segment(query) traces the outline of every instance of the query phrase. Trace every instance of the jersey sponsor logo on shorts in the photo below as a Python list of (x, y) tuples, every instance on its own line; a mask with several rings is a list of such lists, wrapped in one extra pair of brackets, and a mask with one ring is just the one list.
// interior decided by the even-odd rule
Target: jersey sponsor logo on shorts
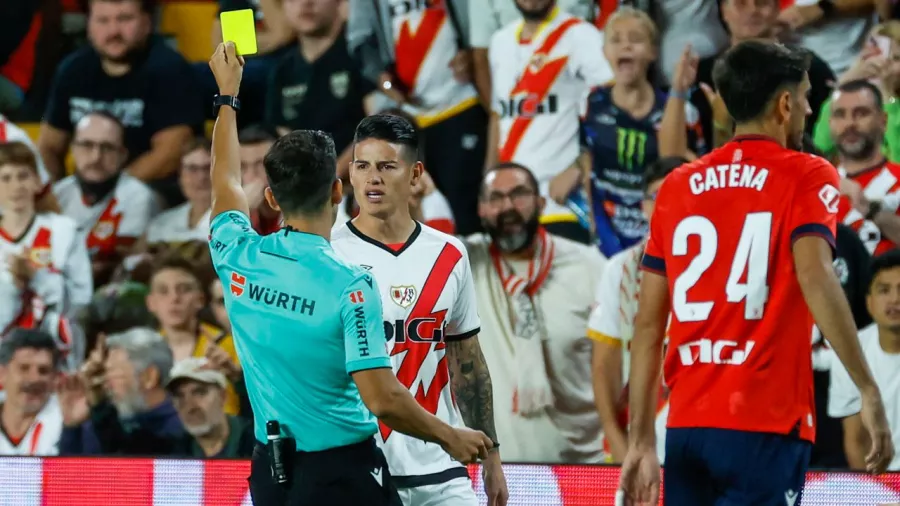
[(240, 297), (244, 293), (246, 281), (246, 276), (240, 274), (236, 272), (232, 272), (231, 277), (230, 290), (232, 294), (236, 297)]
[(351, 303), (356, 304), (360, 304), (364, 302), (363, 292), (361, 290), (351, 293), (349, 296)]
[(409, 307), (415, 300), (417, 293), (414, 286), (392, 286), (390, 292), (391, 300), (404, 309)]
[(828, 212), (832, 214), (837, 214), (838, 212), (840, 197), (840, 190), (829, 184), (825, 184), (820, 190), (818, 194), (819, 198), (822, 202)]
[(382, 471), (381, 468), (376, 468), (369, 472), (381, 487), (382, 485), (383, 487), (383, 479), (381, 471)]

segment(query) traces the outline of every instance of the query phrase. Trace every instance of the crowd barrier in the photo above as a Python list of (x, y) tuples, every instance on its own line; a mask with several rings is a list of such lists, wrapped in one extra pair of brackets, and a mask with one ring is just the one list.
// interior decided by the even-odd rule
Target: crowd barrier
[[(247, 487), (248, 461), (214, 461), (114, 458), (44, 458), (0, 457), (0, 506), (252, 506)], [(604, 506), (614, 504), (619, 471), (616, 467), (588, 466), (504, 465), (511, 495), (509, 506)], [(874, 477), (855, 473), (811, 472), (808, 476), (802, 506), (873, 506), (900, 503), (900, 473)], [(472, 466), (469, 471), (482, 503), (486, 504), (477, 467)]]

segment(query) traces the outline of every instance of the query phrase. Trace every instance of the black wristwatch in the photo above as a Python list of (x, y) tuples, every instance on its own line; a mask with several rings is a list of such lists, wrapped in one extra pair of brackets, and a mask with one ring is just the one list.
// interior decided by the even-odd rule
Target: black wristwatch
[(883, 205), (881, 201), (871, 201), (867, 212), (864, 219), (871, 221), (879, 213), (883, 210)]
[(823, 19), (828, 19), (832, 17), (835, 10), (835, 6), (833, 0), (818, 0), (817, 5), (821, 10), (823, 14)]
[(222, 105), (230, 107), (236, 111), (240, 111), (241, 104), (239, 99), (235, 96), (226, 95), (222, 95), (216, 94), (213, 100), (213, 112), (215, 117), (218, 113), (219, 109)]

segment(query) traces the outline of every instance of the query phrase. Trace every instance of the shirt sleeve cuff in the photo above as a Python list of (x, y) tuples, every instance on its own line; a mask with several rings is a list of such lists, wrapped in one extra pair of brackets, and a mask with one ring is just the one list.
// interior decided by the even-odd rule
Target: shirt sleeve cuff
[(382, 368), (392, 368), (391, 360), (387, 357), (373, 357), (358, 360), (348, 361), (346, 364), (346, 371), (350, 374), (364, 370)]
[(665, 262), (663, 258), (658, 257), (645, 253), (643, 257), (641, 265), (642, 269), (659, 274), (665, 276), (666, 272), (665, 267)]
[(808, 223), (797, 226), (791, 233), (791, 242), (792, 244), (802, 237), (811, 236), (817, 236), (826, 240), (834, 252), (836, 248), (836, 242), (834, 234), (829, 227), (820, 223)]

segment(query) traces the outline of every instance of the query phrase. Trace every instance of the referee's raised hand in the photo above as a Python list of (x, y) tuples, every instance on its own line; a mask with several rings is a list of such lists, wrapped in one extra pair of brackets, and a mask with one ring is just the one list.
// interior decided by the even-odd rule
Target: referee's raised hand
[(218, 45), (209, 62), (209, 66), (214, 76), (218, 86), (220, 95), (237, 96), (240, 86), (244, 62), (243, 57), (237, 54), (235, 43), (227, 41)]
[(479, 460), (487, 458), (488, 452), (494, 445), (491, 439), (486, 436), (483, 432), (462, 427), (454, 430), (456, 436), (443, 444), (444, 450), (454, 459), (466, 464), (478, 462)]

